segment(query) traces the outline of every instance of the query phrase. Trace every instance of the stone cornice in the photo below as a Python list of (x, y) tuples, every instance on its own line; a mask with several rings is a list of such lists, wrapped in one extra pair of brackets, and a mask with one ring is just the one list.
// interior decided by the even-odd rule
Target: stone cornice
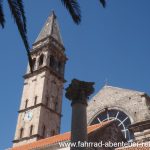
[(16, 143), (17, 143), (22, 141), (31, 139), (36, 137), (42, 139), (44, 137), (38, 134), (34, 134), (34, 135), (26, 137), (20, 138), (21, 139), (16, 139), (11, 142)]
[(38, 55), (42, 53), (43, 52), (50, 50), (54, 52), (55, 53), (59, 54), (59, 56), (63, 58), (65, 62), (66, 61), (68, 60), (68, 59), (64, 52), (63, 53), (60, 49), (59, 51), (58, 49), (54, 44), (48, 45), (48, 43), (44, 43), (46, 44), (43, 44), (39, 47), (38, 47), (31, 51), (30, 52), (31, 55)]
[(35, 46), (39, 44), (39, 43), (44, 41), (48, 38), (56, 43), (65, 51), (65, 50), (64, 46), (60, 43), (54, 38), (50, 35), (37, 42), (31, 45)]
[(142, 143), (140, 142), (145, 143), (150, 141), (150, 137), (144, 137), (146, 138), (142, 138), (142, 140), (134, 140), (134, 142), (140, 143)]
[(46, 46), (44, 45), (48, 46), (46, 45), (51, 44), (53, 45), (57, 47), (55, 48), (57, 48), (61, 51), (63, 52), (61, 53), (64, 53), (65, 49), (63, 45), (62, 45), (55, 39), (51, 36), (47, 36), (47, 37), (33, 44), (33, 49), (31, 49), (31, 54), (38, 50), (38, 49), (42, 49), (41, 48)]
[(130, 130), (134, 132), (139, 132), (149, 129), (150, 125), (150, 120), (146, 120), (146, 121), (139, 122), (129, 126), (129, 130)]
[(51, 112), (52, 112), (59, 116), (60, 117), (62, 117), (62, 114), (59, 113), (48, 107), (42, 103), (38, 103), (40, 104), (37, 104), (33, 106), (27, 107), (29, 108), (22, 109), (18, 111), (20, 113), (25, 112), (29, 110), (32, 110), (38, 107), (43, 107)]
[(47, 70), (51, 72), (49, 73), (51, 73), (57, 77), (59, 79), (65, 83), (66, 81), (63, 76), (61, 76), (58, 72), (57, 74), (57, 70), (56, 72), (52, 67), (45, 66), (43, 67), (42, 67), (38, 69), (33, 71), (33, 73), (29, 73), (24, 75), (23, 78), (26, 79), (34, 76), (44, 71), (48, 71)]

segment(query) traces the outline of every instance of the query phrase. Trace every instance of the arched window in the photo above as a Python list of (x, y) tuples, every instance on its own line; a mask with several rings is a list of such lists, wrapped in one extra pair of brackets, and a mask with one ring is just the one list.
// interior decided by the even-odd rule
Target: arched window
[(46, 100), (46, 105), (48, 108), (49, 104), (49, 97), (47, 95)]
[(123, 112), (123, 111), (115, 109), (111, 109), (105, 108), (104, 110), (95, 117), (91, 123), (91, 125), (96, 124), (102, 122), (104, 122), (110, 120), (115, 120), (115, 121), (122, 132), (127, 141), (129, 141), (133, 139), (133, 133), (131, 133), (128, 127), (131, 125), (131, 121), (128, 115)]
[(36, 58), (33, 58), (32, 61), (32, 69), (35, 70), (36, 68)]
[(44, 132), (46, 132), (46, 128), (44, 124), (43, 126), (42, 133), (43, 138), (44, 138), (46, 133)]
[(50, 58), (50, 67), (55, 68), (56, 63), (55, 60), (54, 56), (51, 55)]
[(54, 111), (56, 111), (57, 113), (58, 107), (58, 102), (55, 102), (54, 107)]
[(60, 75), (64, 75), (64, 71), (65, 63), (63, 62), (61, 62), (61, 67), (60, 65), (59, 72), (62, 74)]
[(62, 64), (59, 60), (58, 65), (58, 69), (59, 73), (62, 73)]
[(25, 110), (27, 108), (28, 104), (28, 98), (25, 102)]
[(35, 96), (34, 103), (35, 106), (37, 103), (37, 96)]
[(50, 101), (50, 108), (53, 109), (53, 98), (54, 100), (53, 96), (51, 96)]
[(31, 125), (30, 128), (30, 136), (32, 136), (33, 132), (33, 125)]
[(20, 130), (20, 138), (24, 137), (23, 136), (24, 129), (22, 127)]
[(55, 97), (57, 94), (58, 89), (57, 88), (58, 86), (55, 80), (52, 80), (51, 83), (52, 88), (51, 86), (52, 97), (53, 95)]
[(55, 130), (51, 130), (51, 136), (57, 135), (56, 134)]
[(44, 61), (44, 55), (42, 53), (39, 59), (39, 66), (42, 66)]

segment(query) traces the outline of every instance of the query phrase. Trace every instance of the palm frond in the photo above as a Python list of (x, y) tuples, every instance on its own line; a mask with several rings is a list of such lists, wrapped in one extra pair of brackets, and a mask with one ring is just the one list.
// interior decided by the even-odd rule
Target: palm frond
[(26, 22), (26, 18), (24, 9), (24, 5), (22, 0), (17, 0), (19, 8), (20, 8), (21, 16), (22, 14), (22, 18), (24, 25), (24, 29), (26, 33), (27, 31)]
[(4, 1), (0, 0), (0, 24), (2, 27), (3, 28), (4, 28), (5, 20), (3, 10), (3, 5), (2, 7), (3, 2)]
[(81, 21), (81, 12), (80, 7), (77, 1), (78, 0), (61, 0), (61, 1), (68, 10), (70, 14), (72, 17), (73, 21), (77, 24), (79, 24)]
[(9, 7), (11, 11), (13, 17), (16, 23), (20, 34), (25, 46), (29, 62), (31, 73), (32, 71), (32, 60), (30, 54), (30, 50), (28, 41), (27, 36), (24, 25), (24, 21), (22, 19), (22, 13), (20, 9), (20, 5), (19, 7), (17, 0), (8, 0)]
[(106, 7), (106, 0), (99, 0), (103, 7)]

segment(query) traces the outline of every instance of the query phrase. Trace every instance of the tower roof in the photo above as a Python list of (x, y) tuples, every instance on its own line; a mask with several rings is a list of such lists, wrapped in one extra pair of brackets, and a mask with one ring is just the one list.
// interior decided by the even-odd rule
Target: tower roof
[(38, 42), (43, 39), (50, 36), (57, 40), (62, 46), (63, 44), (63, 42), (61, 36), (59, 27), (56, 16), (54, 11), (52, 11), (51, 15), (50, 15), (45, 23), (45, 24), (42, 29), (34, 43)]

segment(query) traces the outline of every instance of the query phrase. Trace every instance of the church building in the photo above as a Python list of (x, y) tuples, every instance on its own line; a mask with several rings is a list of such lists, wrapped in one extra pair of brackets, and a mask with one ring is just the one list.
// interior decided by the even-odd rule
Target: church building
[[(59, 27), (55, 13), (53, 12), (48, 18), (44, 26), (33, 45), (31, 52), (31, 56), (33, 61), (33, 73), (31, 73), (28, 65), (26, 73), (24, 76), (24, 84), (21, 102), (18, 114), (18, 119), (16, 127), (16, 130), (13, 142), (13, 147), (9, 149), (12, 150), (70, 150), (70, 145), (65, 144), (70, 142), (70, 132), (60, 134), (60, 130), (62, 113), (62, 105), (63, 89), (65, 80), (64, 75), (67, 58)], [(87, 109), (87, 118), (88, 142), (95, 142), (100, 143), (102, 140), (104, 143), (113, 142), (119, 143), (123, 142), (128, 144), (124, 147), (119, 146), (115, 147), (90, 147), (86, 149), (93, 150), (150, 150), (150, 147), (145, 147), (143, 147), (142, 143), (149, 143), (150, 146), (150, 98), (146, 93), (137, 91), (120, 88), (106, 85), (89, 101)], [(133, 142), (139, 143), (139, 147), (132, 147)]]

